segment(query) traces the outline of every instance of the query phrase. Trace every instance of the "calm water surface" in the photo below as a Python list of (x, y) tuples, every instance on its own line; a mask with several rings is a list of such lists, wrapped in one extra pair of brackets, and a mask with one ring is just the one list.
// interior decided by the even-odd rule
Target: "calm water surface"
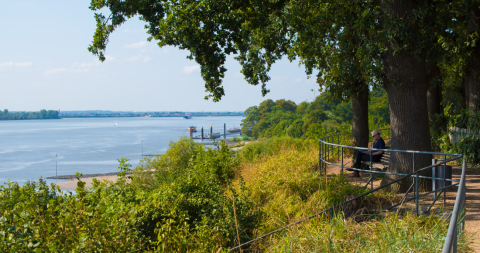
[[(29, 180), (37, 180), (41, 177), (45, 178), (56, 174), (61, 175), (71, 175), (77, 172), (88, 174), (115, 172), (118, 166), (118, 159), (122, 157), (129, 159), (134, 168), (142, 158), (142, 149), (144, 154), (162, 154), (167, 150), (169, 142), (178, 140), (182, 136), (188, 136), (187, 129), (190, 125), (196, 126), (199, 134), (202, 125), (207, 132), (212, 125), (214, 132), (223, 132), (223, 126), (225, 122), (227, 128), (239, 127), (243, 117), (232, 116), (230, 117), (196, 117), (187, 120), (182, 118), (153, 118), (149, 117), (135, 118), (75, 118), (55, 120), (48, 120), (0, 121), (0, 184), (9, 181), (16, 181), (21, 184)], [(47, 182), (57, 182), (54, 180), (47, 180)]]

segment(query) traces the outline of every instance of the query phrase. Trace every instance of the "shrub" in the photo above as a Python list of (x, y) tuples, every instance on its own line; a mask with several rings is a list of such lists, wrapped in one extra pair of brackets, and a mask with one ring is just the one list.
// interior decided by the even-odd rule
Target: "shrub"
[(454, 147), (455, 152), (459, 153), (464, 154), (466, 161), (474, 166), (480, 165), (480, 138), (476, 137), (477, 136), (473, 136), (471, 137), (467, 137), (460, 140), (459, 142), (455, 144), (455, 149)]

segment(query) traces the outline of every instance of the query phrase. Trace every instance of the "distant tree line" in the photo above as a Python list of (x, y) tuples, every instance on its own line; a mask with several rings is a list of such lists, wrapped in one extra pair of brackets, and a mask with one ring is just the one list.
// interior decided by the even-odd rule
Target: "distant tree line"
[(42, 109), (41, 111), (35, 112), (9, 112), (7, 108), (2, 111), (0, 111), (0, 120), (18, 120), (39, 119), (59, 119), (59, 112), (55, 110), (48, 110)]
[(183, 117), (187, 114), (189, 114), (193, 117), (206, 116), (243, 116), (244, 113), (242, 111), (234, 112), (184, 112), (180, 111), (158, 112), (136, 112), (114, 111), (62, 111), (61, 116), (63, 118), (72, 118), (95, 117)]

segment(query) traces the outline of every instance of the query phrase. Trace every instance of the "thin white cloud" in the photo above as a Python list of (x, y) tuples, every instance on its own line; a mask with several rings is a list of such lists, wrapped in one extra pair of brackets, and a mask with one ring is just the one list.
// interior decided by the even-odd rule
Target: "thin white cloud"
[[(50, 69), (44, 72), (45, 75), (52, 75), (66, 73), (83, 73), (87, 72), (91, 69), (101, 64), (101, 62), (97, 60), (96, 61), (88, 63), (82, 63), (74, 62), (71, 67), (67, 68), (56, 68)], [(116, 58), (107, 55), (106, 58), (105, 62), (109, 62), (114, 60)]]
[(129, 57), (128, 60), (129, 61), (139, 61), (140, 59), (140, 57), (138, 56), (131, 56), (133, 57)]
[(194, 72), (196, 72), (200, 70), (200, 66), (199, 65), (195, 65), (193, 66), (185, 66), (182, 70), (182, 72), (186, 74), (190, 74)]
[(11, 61), (9, 62), (0, 62), (0, 69), (7, 68), (15, 67), (18, 68), (25, 68), (30, 67), (34, 64), (31, 62), (15, 62)]
[(66, 68), (53, 68), (55, 69), (51, 69), (44, 72), (45, 75), (48, 75), (59, 74), (68, 72), (68, 69)]
[(124, 45), (124, 48), (131, 48), (135, 49), (144, 47), (144, 45), (145, 47), (147, 43), (146, 41), (143, 41), (139, 42), (131, 44)]
[(147, 62), (151, 60), (151, 58), (150, 57), (142, 56), (131, 56), (133, 57), (129, 57), (128, 60), (129, 61), (138, 61)]

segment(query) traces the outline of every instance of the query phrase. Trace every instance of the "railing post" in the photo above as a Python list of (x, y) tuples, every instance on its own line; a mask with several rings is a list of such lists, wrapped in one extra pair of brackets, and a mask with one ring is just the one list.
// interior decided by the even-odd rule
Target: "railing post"
[(453, 238), (452, 253), (456, 253), (457, 251), (457, 237), (459, 233), (458, 232), (456, 228), (453, 236)]
[[(328, 145), (327, 150), (327, 159), (326, 160), (328, 161), (330, 157), (330, 148)], [(327, 138), (327, 143), (330, 143), (330, 137)], [(326, 164), (325, 166), (325, 172), (326, 170)]]
[(341, 169), (342, 174), (344, 171), (343, 155), (343, 147), (341, 147), (341, 165), (342, 163)]
[[(337, 135), (337, 144), (340, 144), (340, 137), (341, 136)], [(340, 154), (340, 151), (338, 146), (337, 148), (337, 156), (341, 155)]]
[[(460, 214), (461, 222), (461, 228), (460, 232), (463, 230), (465, 222), (466, 203), (466, 202), (466, 180), (463, 185), (463, 191), (461, 196), (462, 198), (461, 204), (462, 202), (461, 209), (462, 210)], [(462, 171), (465, 171), (465, 165), (466, 167), (465, 161), (465, 157), (463, 157)]]
[(327, 150), (326, 152), (326, 145), (323, 141), (322, 144), (322, 164), (321, 169), (323, 173), (324, 168), (326, 164), (325, 165), (326, 154)]
[(415, 178), (416, 194), (416, 213), (418, 217), (419, 211), (419, 186), (419, 182), (418, 177), (419, 179), (419, 174), (418, 172), (414, 175), (416, 175)]
[(322, 156), (322, 143), (320, 138), (319, 143), (319, 159), (318, 163), (319, 175), (321, 175), (321, 168), (322, 160), (321, 162)]
[[(443, 187), (445, 187), (446, 183), (445, 184), (446, 170), (446, 155), (444, 155), (444, 166), (443, 177), (444, 175), (443, 180), (444, 178), (443, 183)], [(447, 206), (446, 205), (446, 189), (444, 189), (443, 192), (443, 207)]]
[(418, 217), (419, 211), (418, 213), (419, 205), (419, 182), (418, 180), (419, 174), (415, 169), (415, 153), (412, 153), (413, 167), (413, 172), (416, 172), (415, 177), (415, 195), (416, 213)]
[(370, 150), (370, 176), (371, 186), (371, 190), (373, 190), (373, 178), (374, 174), (371, 172), (373, 172), (372, 167), (373, 169), (373, 160), (372, 162), (373, 158), (372, 160), (373, 156), (373, 150)]

